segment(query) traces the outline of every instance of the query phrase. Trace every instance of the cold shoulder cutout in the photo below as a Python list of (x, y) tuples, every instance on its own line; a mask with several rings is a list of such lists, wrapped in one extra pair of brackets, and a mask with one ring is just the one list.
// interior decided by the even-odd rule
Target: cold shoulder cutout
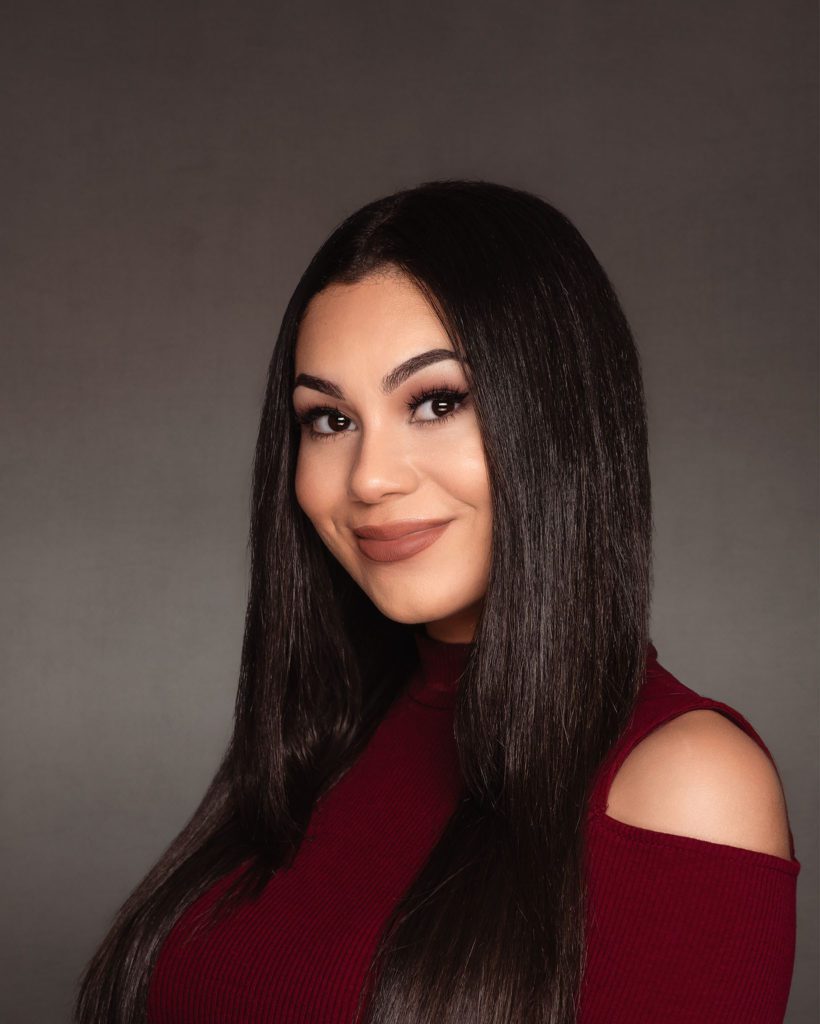
[[(701, 695), (684, 684), (658, 662), (655, 647), (651, 645), (644, 685), (631, 721), (601, 766), (590, 803), (590, 817), (596, 820), (602, 818), (618, 833), (638, 838), (640, 833), (650, 832), (650, 837), (666, 834), (620, 822), (606, 814), (612, 781), (629, 754), (646, 737), (662, 725), (694, 709), (710, 709), (722, 714), (749, 735), (766, 754), (780, 779), (773, 756), (761, 737), (746, 718), (735, 708), (721, 701)], [(758, 863), (796, 875), (800, 869), (800, 863), (795, 856), (793, 835), (789, 826), (790, 858), (786, 859), (778, 856), (726, 845), (726, 849), (731, 853), (748, 854)], [(682, 841), (679, 846), (694, 849), (703, 848), (692, 844), (704, 844), (709, 847), (725, 845), (689, 837), (669, 834), (669, 838)]]
[(758, 733), (739, 711), (724, 702), (701, 695), (685, 685), (660, 664), (651, 644), (644, 683), (631, 720), (597, 772), (587, 819), (585, 856), (588, 888), (587, 958), (578, 1024), (624, 1024), (637, 1021), (662, 1021), (671, 1024), (718, 1021), (732, 1024), (782, 1024), (793, 974), (796, 930), (796, 885), (800, 867), (789, 827), (789, 857), (625, 823), (606, 813), (612, 780), (632, 750), (653, 731), (694, 709), (712, 709), (729, 719), (755, 741), (777, 771), (773, 757)]
[(785, 797), (777, 770), (762, 748), (729, 717), (714, 710), (702, 708), (688, 711), (656, 727), (630, 751), (615, 774), (610, 785), (606, 814), (616, 820), (658, 831), (685, 835), (789, 858), (790, 844)]

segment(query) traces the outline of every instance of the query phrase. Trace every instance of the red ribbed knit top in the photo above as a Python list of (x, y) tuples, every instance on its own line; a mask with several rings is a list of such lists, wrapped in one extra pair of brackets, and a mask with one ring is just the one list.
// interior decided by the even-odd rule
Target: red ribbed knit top
[[(461, 779), (452, 727), (458, 679), (472, 645), (443, 643), (416, 631), (420, 668), (350, 770), (318, 801), (303, 844), (291, 868), (278, 870), (257, 901), (192, 940), (192, 916), (212, 903), (234, 873), (219, 881), (181, 916), (160, 949), (149, 991), (148, 1024), (350, 1024), (365, 972), (391, 908), (422, 865), (458, 801)], [(751, 724), (730, 705), (696, 694), (657, 662), (657, 650), (649, 644), (644, 684), (632, 719), (599, 771), (587, 821), (588, 947), (578, 1024), (709, 1024), (782, 1024), (795, 956), (797, 860), (791, 835), (791, 859), (688, 837), (651, 831), (614, 820), (605, 813), (610, 782), (627, 753), (655, 727), (689, 710), (709, 708), (727, 715), (772, 756)]]

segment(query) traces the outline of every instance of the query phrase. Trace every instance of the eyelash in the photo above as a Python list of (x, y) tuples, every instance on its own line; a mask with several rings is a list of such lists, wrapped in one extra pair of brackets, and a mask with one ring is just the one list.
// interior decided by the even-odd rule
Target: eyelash
[[(444, 423), (463, 410), (463, 402), (468, 396), (468, 392), (459, 391), (446, 386), (439, 386), (434, 388), (424, 389), (419, 393), (412, 396), (405, 404), (408, 409), (413, 412), (426, 401), (433, 399), (453, 399), (462, 403), (461, 407), (443, 416), (428, 420), (417, 421), (419, 425), (430, 426)], [(350, 431), (343, 431), (324, 433), (313, 430), (311, 426), (314, 421), (325, 414), (337, 414), (343, 418), (348, 419), (338, 408), (329, 406), (313, 406), (296, 416), (298, 423), (311, 427), (307, 434), (313, 440), (322, 441), (335, 438)]]

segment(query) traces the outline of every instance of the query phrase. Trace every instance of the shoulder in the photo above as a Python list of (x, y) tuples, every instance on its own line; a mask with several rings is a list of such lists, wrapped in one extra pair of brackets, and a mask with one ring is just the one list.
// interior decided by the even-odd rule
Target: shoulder
[(771, 759), (753, 738), (721, 712), (698, 708), (681, 714), (655, 728), (630, 751), (611, 782), (606, 812), (609, 817), (640, 827), (763, 852), (790, 859), (791, 853), (786, 803), (779, 776)]

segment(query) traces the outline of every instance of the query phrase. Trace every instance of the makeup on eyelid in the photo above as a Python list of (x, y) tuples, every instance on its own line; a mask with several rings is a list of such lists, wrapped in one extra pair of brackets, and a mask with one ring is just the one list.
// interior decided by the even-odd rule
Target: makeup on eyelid
[[(444, 423), (462, 411), (469, 396), (469, 392), (453, 388), (447, 385), (440, 385), (435, 387), (423, 389), (404, 403), (407, 409), (413, 412), (427, 401), (440, 400), (459, 403), (458, 407), (442, 416), (438, 416), (428, 420), (418, 420), (413, 422), (424, 426)], [(346, 430), (325, 432), (312, 429), (312, 424), (324, 415), (336, 415), (344, 419), (349, 419), (336, 406), (322, 405), (314, 405), (300, 413), (295, 413), (296, 420), (302, 425), (310, 428), (307, 432), (311, 439), (323, 440), (351, 432)]]

